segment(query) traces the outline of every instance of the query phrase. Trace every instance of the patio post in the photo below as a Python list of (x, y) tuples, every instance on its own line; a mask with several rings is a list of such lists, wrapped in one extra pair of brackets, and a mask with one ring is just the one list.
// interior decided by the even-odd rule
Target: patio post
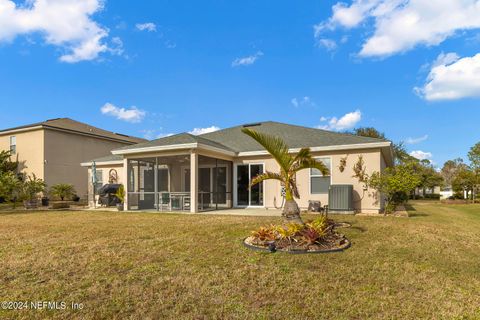
[(191, 151), (190, 158), (190, 209), (191, 213), (194, 213), (198, 212), (198, 155), (195, 151)]
[(124, 186), (125, 193), (124, 206), (124, 210), (128, 210), (128, 194), (129, 190), (128, 175), (129, 170), (128, 165), (128, 159), (124, 158), (123, 161), (123, 167), (122, 182)]

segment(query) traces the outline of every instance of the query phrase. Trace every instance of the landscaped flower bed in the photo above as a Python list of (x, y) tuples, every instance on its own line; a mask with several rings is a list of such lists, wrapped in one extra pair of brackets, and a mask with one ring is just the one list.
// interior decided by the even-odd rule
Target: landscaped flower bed
[(244, 244), (251, 249), (274, 252), (275, 251), (282, 251), (294, 253), (303, 253), (326, 252), (340, 251), (349, 247), (350, 243), (346, 237), (335, 230), (338, 225), (333, 220), (329, 220), (326, 216), (322, 216), (314, 220), (309, 221), (303, 225), (295, 223), (291, 223), (284, 225), (273, 225), (266, 227), (261, 227), (257, 230), (252, 232), (252, 235), (244, 240)]

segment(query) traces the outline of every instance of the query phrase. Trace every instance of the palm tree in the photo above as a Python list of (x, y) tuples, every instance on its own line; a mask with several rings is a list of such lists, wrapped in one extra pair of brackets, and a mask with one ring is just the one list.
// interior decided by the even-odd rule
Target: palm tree
[(72, 198), (75, 194), (76, 192), (72, 184), (58, 184), (51, 187), (50, 192), (52, 195), (61, 199), (62, 202), (66, 198)]
[(270, 155), (276, 160), (280, 168), (280, 172), (276, 173), (267, 171), (259, 175), (252, 179), (250, 187), (266, 180), (278, 180), (285, 189), (285, 205), (282, 214), (286, 220), (304, 224), (300, 217), (300, 210), (294, 198), (299, 198), (299, 192), (296, 183), (296, 173), (304, 169), (314, 168), (319, 170), (324, 175), (328, 175), (330, 170), (321, 162), (316, 161), (311, 154), (310, 148), (303, 148), (295, 155), (289, 153), (289, 148), (281, 138), (274, 136), (258, 132), (244, 127), (241, 131), (252, 138), (265, 148)]

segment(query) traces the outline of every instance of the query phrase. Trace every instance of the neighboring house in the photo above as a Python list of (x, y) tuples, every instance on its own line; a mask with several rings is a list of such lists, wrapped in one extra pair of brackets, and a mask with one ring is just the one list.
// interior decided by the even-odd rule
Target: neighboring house
[[(299, 207), (307, 208), (309, 200), (321, 201), (322, 205), (328, 204), (328, 191), (332, 184), (353, 184), (354, 207), (357, 212), (380, 212), (383, 208), (384, 202), (375, 190), (365, 190), (364, 185), (354, 178), (353, 166), (358, 161), (359, 155), (363, 157), (367, 173), (375, 171), (381, 172), (387, 167), (393, 165), (393, 153), (390, 141), (273, 122), (263, 122), (238, 126), (196, 136), (186, 133), (179, 134), (114, 150), (111, 157), (95, 160), (97, 171), (100, 170), (104, 183), (111, 169), (121, 176), (119, 181), (125, 185), (127, 193), (125, 208), (129, 210), (182, 210), (194, 212), (235, 207), (273, 208), (282, 206), (282, 189), (279, 181), (271, 180), (249, 188), (250, 180), (260, 173), (267, 171), (278, 172), (279, 168), (274, 159), (254, 140), (240, 131), (246, 127), (261, 132), (277, 136), (285, 140), (292, 153), (296, 153), (303, 147), (310, 147), (313, 155), (330, 169), (330, 176), (323, 176), (316, 170), (302, 170), (297, 175), (297, 182), (300, 194)], [(343, 173), (339, 168), (342, 157), (348, 161)], [(90, 167), (88, 181), (91, 181), (91, 161), (82, 166)]]
[(146, 140), (107, 131), (67, 118), (57, 118), (38, 123), (8, 129), (0, 130), (0, 150), (10, 150), (13, 158), (19, 161), (19, 172), (26, 174), (34, 174), (45, 181), (48, 186), (60, 183), (73, 184), (79, 196), (85, 198), (88, 192), (86, 179), (87, 169), (80, 166), (80, 163), (96, 157), (109, 155), (111, 150), (125, 146), (132, 145)]
[(443, 188), (439, 191), (439, 195), (440, 194), (442, 200), (445, 199), (447, 199), (453, 196), (454, 194), (453, 190), (451, 186), (447, 186)]

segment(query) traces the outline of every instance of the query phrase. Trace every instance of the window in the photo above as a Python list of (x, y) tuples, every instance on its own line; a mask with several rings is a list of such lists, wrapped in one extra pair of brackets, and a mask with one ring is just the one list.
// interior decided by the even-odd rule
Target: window
[(16, 154), (16, 136), (11, 136), (10, 139), (10, 151), (12, 155)]
[[(331, 179), (330, 174), (324, 177), (319, 170), (311, 168), (310, 171), (310, 182), (311, 194), (324, 194), (328, 193), (329, 188), (331, 184)], [(317, 158), (316, 160), (323, 163), (329, 170), (331, 173), (331, 158)]]
[(96, 177), (95, 190), (99, 190), (103, 185), (103, 170), (96, 170)]

